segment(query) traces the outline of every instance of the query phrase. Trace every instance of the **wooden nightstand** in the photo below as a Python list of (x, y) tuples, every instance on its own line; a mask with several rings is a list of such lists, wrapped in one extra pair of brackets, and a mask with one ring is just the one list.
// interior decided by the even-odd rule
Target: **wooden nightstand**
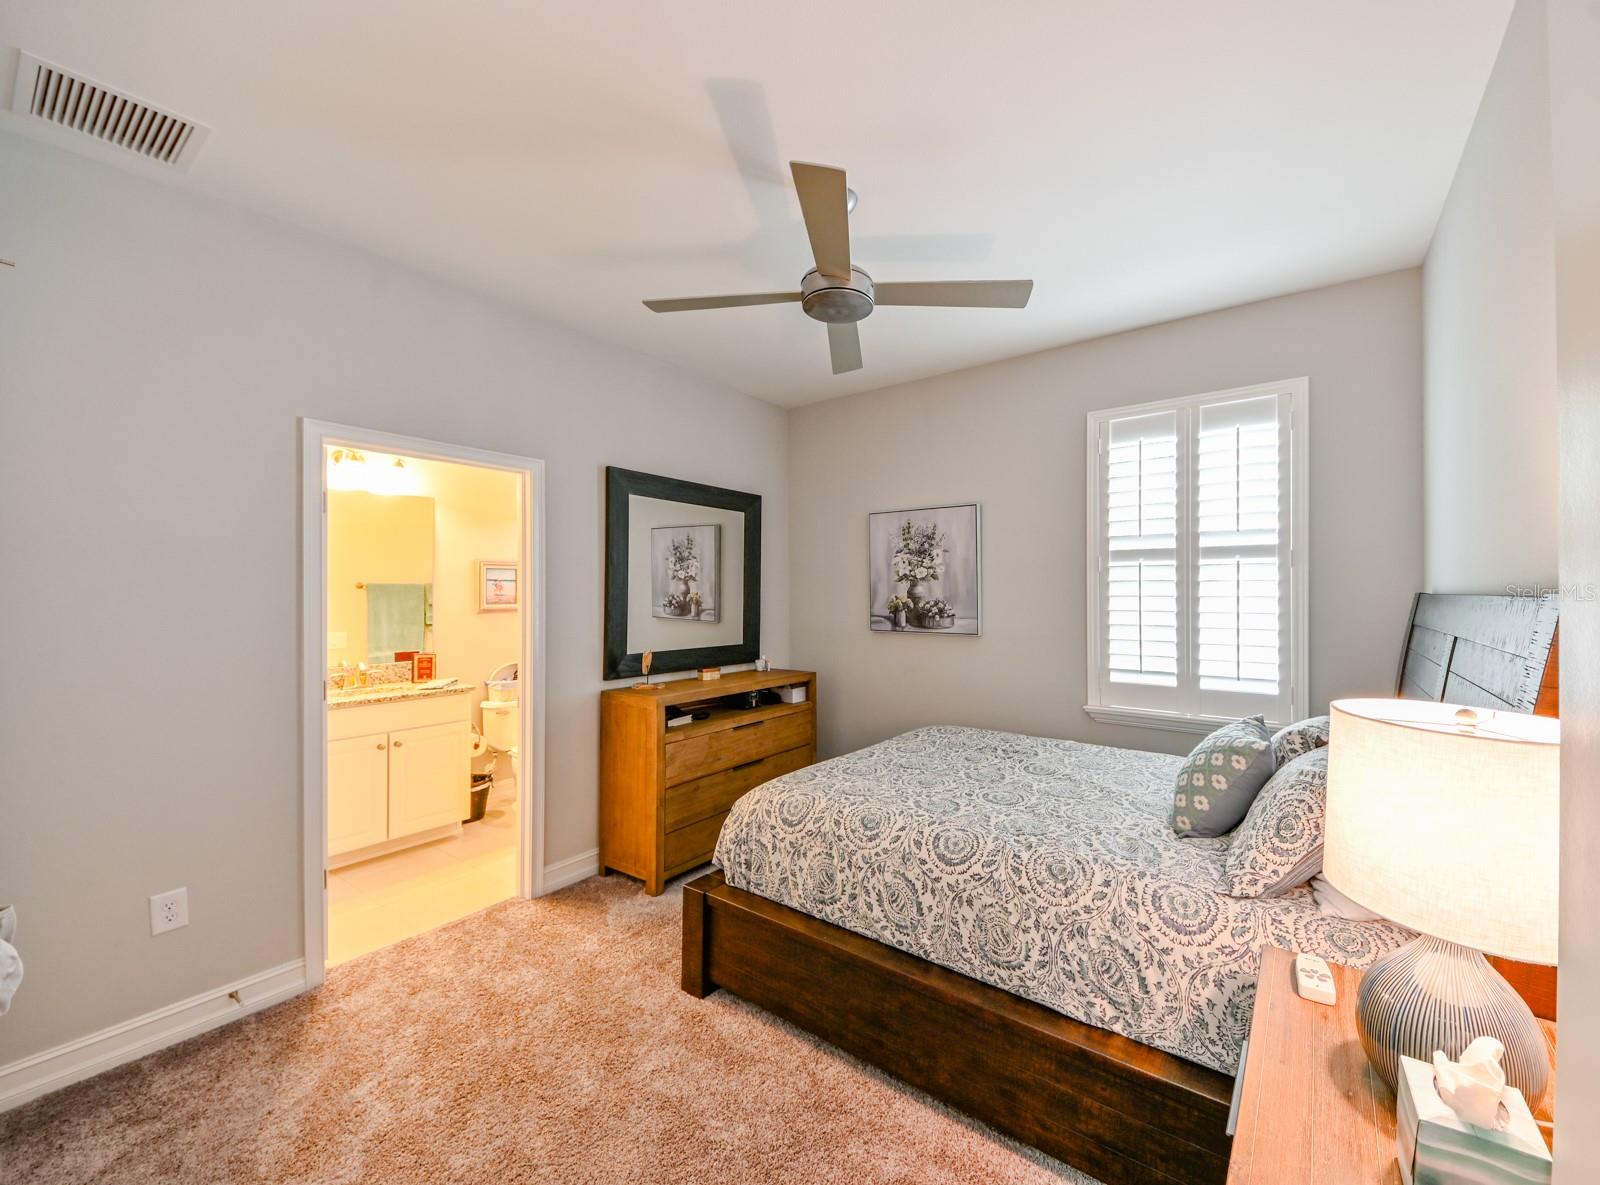
[[(1395, 1130), (1395, 1095), (1370, 1066), (1361, 1045), (1354, 1013), (1362, 972), (1330, 963), (1339, 1000), (1330, 1007), (1302, 1000), (1293, 989), (1293, 954), (1279, 948), (1264, 951), (1238, 1103), (1228, 1182), (1237, 1185), (1401, 1185)], [(1549, 1141), (1548, 1112), (1536, 1114)], [(1556, 1026), (1543, 1021), (1553, 1050)]]

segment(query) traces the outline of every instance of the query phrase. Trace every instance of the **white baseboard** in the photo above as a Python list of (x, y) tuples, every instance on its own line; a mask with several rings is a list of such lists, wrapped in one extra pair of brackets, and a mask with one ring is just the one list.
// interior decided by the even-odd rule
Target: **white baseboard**
[(546, 866), (544, 870), (542, 889), (547, 893), (575, 884), (598, 874), (598, 849), (591, 850)]
[(300, 994), (307, 986), (304, 960), (297, 960), (154, 1011), (0, 1067), (0, 1111), (8, 1110), (41, 1096)]

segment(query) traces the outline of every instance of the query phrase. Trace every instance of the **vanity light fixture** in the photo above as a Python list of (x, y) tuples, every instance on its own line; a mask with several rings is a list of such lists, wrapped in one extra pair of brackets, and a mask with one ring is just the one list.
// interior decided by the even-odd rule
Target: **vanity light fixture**
[(407, 466), (404, 458), (373, 453), (369, 454), (353, 448), (340, 447), (329, 450), (328, 458), (327, 488), (331, 490), (357, 491), (381, 495), (411, 495), (419, 493), (421, 481), (417, 470)]

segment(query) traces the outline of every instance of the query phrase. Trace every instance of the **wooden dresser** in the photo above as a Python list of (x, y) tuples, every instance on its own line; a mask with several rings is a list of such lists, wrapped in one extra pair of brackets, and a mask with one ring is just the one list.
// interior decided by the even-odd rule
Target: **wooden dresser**
[[(1227, 1185), (1402, 1185), (1396, 1145), (1395, 1095), (1371, 1067), (1361, 1046), (1356, 1018), (1356, 1000), (1362, 972), (1330, 962), (1338, 1000), (1330, 1007), (1301, 999), (1293, 988), (1293, 955), (1271, 947), (1263, 955), (1242, 1081), (1237, 1084), (1236, 1122)], [(1548, 1105), (1535, 1112), (1549, 1143), (1551, 1111)], [(1556, 1026), (1542, 1021), (1553, 1052)]]
[[(744, 792), (771, 779), (813, 763), (816, 755), (816, 675), (812, 671), (733, 672), (715, 680), (682, 679), (604, 691), (601, 705), (600, 872), (618, 871), (642, 880), (649, 895), (660, 895), (667, 878), (709, 862), (726, 813)], [(804, 686), (805, 703), (779, 703), (751, 708), (738, 702), (752, 693), (785, 686)], [(710, 717), (668, 729), (668, 707), (684, 709), (701, 705), (709, 707)]]

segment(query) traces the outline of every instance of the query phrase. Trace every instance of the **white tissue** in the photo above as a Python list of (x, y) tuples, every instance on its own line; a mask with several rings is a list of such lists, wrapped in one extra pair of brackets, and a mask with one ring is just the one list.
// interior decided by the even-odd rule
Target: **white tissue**
[(11, 943), (16, 931), (16, 915), (14, 907), (6, 906), (0, 909), (0, 1017), (6, 1013), (23, 975), (22, 962), (18, 953)]
[(1501, 1062), (1504, 1046), (1493, 1037), (1483, 1036), (1473, 1040), (1463, 1052), (1458, 1062), (1452, 1062), (1440, 1051), (1434, 1052), (1435, 1085), (1441, 1100), (1465, 1123), (1487, 1130), (1503, 1130), (1509, 1120), (1509, 1111), (1501, 1104), (1506, 1088), (1506, 1078)]

